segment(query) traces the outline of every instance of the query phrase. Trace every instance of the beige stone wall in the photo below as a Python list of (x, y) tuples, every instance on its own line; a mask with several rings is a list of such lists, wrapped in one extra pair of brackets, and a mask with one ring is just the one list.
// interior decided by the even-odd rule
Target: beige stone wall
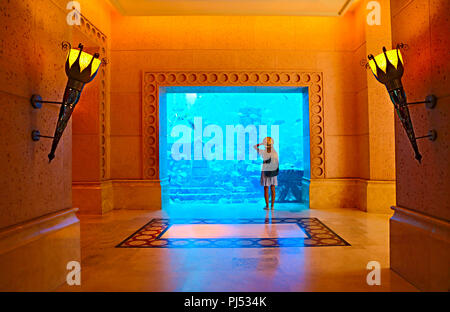
[[(113, 42), (111, 54), (113, 72), (111, 94), (111, 146), (112, 150), (111, 171), (112, 178), (141, 178), (142, 166), (140, 137), (142, 133), (139, 125), (141, 100), (141, 75), (143, 71), (159, 71), (182, 70), (189, 71), (222, 70), (226, 71), (253, 70), (269, 71), (280, 70), (321, 71), (324, 75), (324, 97), (326, 98), (325, 117), (328, 121), (325, 125), (326, 144), (330, 151), (327, 160), (326, 174), (331, 177), (358, 176), (357, 168), (353, 167), (355, 154), (351, 152), (354, 142), (346, 136), (355, 134), (353, 129), (342, 129), (347, 126), (337, 120), (337, 115), (347, 111), (354, 98), (352, 62), (352, 39), (345, 36), (350, 32), (352, 16), (344, 18), (266, 17), (126, 17), (117, 16), (113, 27)], [(338, 158), (335, 152), (344, 151), (344, 157)]]
[(391, 267), (409, 281), (422, 290), (439, 290), (446, 291), (450, 290), (449, 262), (450, 250), (449, 246), (450, 228), (450, 169), (449, 128), (450, 106), (448, 75), (450, 68), (448, 53), (450, 36), (450, 24), (449, 20), (450, 2), (445, 0), (430, 1), (426, 0), (415, 0), (411, 1), (391, 1), (392, 11), (392, 42), (403, 42), (409, 44), (409, 49), (403, 52), (405, 71), (402, 81), (409, 101), (422, 101), (427, 94), (435, 94), (438, 98), (438, 103), (435, 109), (427, 110), (423, 105), (410, 107), (410, 112), (416, 135), (426, 135), (429, 129), (436, 129), (439, 138), (434, 142), (423, 140), (418, 141), (419, 149), (423, 157), (421, 165), (416, 161), (408, 139), (397, 117), (395, 126), (397, 181), (397, 206), (395, 215), (391, 220), (390, 234), (391, 240)]
[[(47, 0), (29, 1), (0, 1), (0, 195), (0, 290), (50, 290), (64, 282), (67, 262), (73, 260), (79, 260), (79, 225), (72, 209), (72, 121), (70, 122), (58, 147), (55, 159), (49, 165), (47, 156), (51, 146), (51, 140), (45, 139), (35, 143), (31, 139), (31, 131), (37, 129), (44, 135), (53, 135), (59, 110), (58, 105), (45, 105), (39, 110), (31, 108), (30, 99), (32, 94), (38, 93), (46, 100), (58, 101), (62, 99), (67, 80), (64, 69), (67, 52), (61, 50), (61, 41), (71, 42), (75, 39), (76, 27), (67, 25), (66, 18), (68, 12), (65, 0)], [(81, 12), (106, 32), (110, 31), (110, 11), (109, 4), (102, 0), (89, 1), (81, 0)], [(33, 264), (23, 263), (27, 259), (33, 259)]]
[[(125, 17), (115, 14), (112, 29), (111, 68), (112, 72), (111, 97), (111, 178), (124, 180), (131, 179), (142, 179), (143, 160), (141, 120), (142, 72), (171, 71), (177, 70), (188, 71), (241, 71), (245, 70), (268, 71), (292, 70), (301, 71), (314, 71), (323, 73), (324, 89), (325, 179), (342, 179), (341, 183), (353, 184), (356, 179), (390, 181), (393, 187), (394, 169), (393, 142), (379, 142), (382, 137), (393, 140), (393, 119), (388, 117), (388, 127), (384, 126), (385, 121), (382, 117), (375, 120), (369, 132), (369, 117), (368, 104), (368, 73), (359, 63), (367, 57), (366, 37), (368, 32), (365, 20), (367, 11), (364, 4), (357, 4), (342, 17), (228, 17), (224, 16), (150, 17)], [(315, 186), (316, 198), (328, 198), (324, 201), (315, 200), (315, 208), (328, 208), (333, 205), (367, 210), (367, 183), (358, 183), (358, 193), (347, 193), (338, 198), (334, 197), (336, 183), (321, 183)], [(389, 206), (394, 204), (392, 187), (388, 199), (375, 204), (375, 210), (389, 211)], [(387, 104), (387, 111), (392, 110), (383, 93), (383, 101), (373, 100), (374, 105), (382, 107), (382, 112), (386, 111), (383, 105)], [(389, 20), (389, 13), (384, 17)], [(351, 197), (351, 201), (343, 200)]]
[(391, 213), (390, 208), (395, 202), (395, 170), (394, 129), (394, 109), (384, 86), (377, 81), (370, 70), (362, 70), (356, 62), (363, 60), (367, 61), (367, 55), (372, 54), (376, 55), (381, 53), (383, 45), (388, 49), (392, 48), (390, 0), (379, 0), (380, 8), (380, 25), (368, 25), (367, 18), (369, 11), (367, 7), (368, 1), (361, 1), (356, 3), (356, 24), (361, 26), (356, 39), (357, 49), (354, 53), (357, 97), (356, 105), (357, 109), (353, 116), (358, 130), (359, 176), (362, 180), (360, 184), (360, 195), (358, 200), (360, 209), (368, 212), (385, 213)]
[[(14, 15), (4, 20), (10, 29), (5, 28), (5, 47), (3, 96), (7, 102), (11, 96), (19, 97), (22, 105), (28, 112), (21, 120), (6, 118), (14, 112), (4, 110), (5, 125), (11, 128), (21, 126), (6, 140), (4, 165), (18, 155), (25, 155), (20, 162), (5, 167), (4, 184), (2, 191), (11, 193), (4, 207), (19, 202), (28, 209), (2, 209), (4, 225), (11, 224), (71, 206), (70, 191), (71, 178), (74, 182), (73, 201), (84, 213), (104, 213), (123, 202), (122, 191), (114, 192), (116, 186), (123, 189), (125, 183), (143, 179), (142, 120), (142, 72), (179, 70), (188, 71), (252, 71), (280, 71), (284, 70), (321, 72), (323, 76), (325, 170), (324, 177), (328, 180), (316, 185), (316, 198), (327, 198), (323, 201), (314, 200), (316, 209), (337, 206), (377, 211), (389, 207), (391, 199), (374, 201), (367, 198), (377, 198), (387, 188), (377, 189), (381, 182), (392, 181), (394, 169), (389, 137), (392, 131), (389, 114), (390, 107), (380, 87), (360, 64), (372, 46), (378, 47), (377, 34), (386, 32), (386, 26), (374, 32), (367, 28), (365, 2), (358, 3), (342, 17), (241, 17), (237, 16), (139, 17), (122, 17), (103, 1), (81, 1), (83, 15), (88, 18), (82, 27), (72, 28), (64, 23), (67, 11), (63, 0), (39, 3), (10, 4), (3, 10)], [(49, 142), (32, 143), (27, 137), (30, 129), (36, 127), (43, 133), (53, 132), (57, 108), (49, 106), (37, 112), (28, 107), (29, 93), (40, 93), (46, 98), (59, 99), (66, 80), (63, 72), (60, 60), (65, 54), (56, 48), (62, 39), (74, 42), (84, 36), (95, 40), (99, 30), (107, 38), (105, 43), (95, 47), (106, 51), (110, 64), (85, 93), (74, 115), (73, 149), (71, 153), (71, 124), (58, 151), (65, 154), (49, 166), (44, 164)], [(351, 190), (355, 181), (359, 181), (356, 194), (350, 191), (336, 199), (335, 180), (348, 185), (347, 190)], [(34, 21), (25, 27), (12, 21), (26, 15)], [(91, 97), (101, 98), (95, 106), (85, 106)], [(159, 200), (141, 194), (143, 207), (147, 202)], [(21, 177), (28, 174), (30, 178), (24, 184), (13, 176)], [(13, 38), (25, 37), (17, 49)], [(32, 204), (37, 193), (42, 203)], [(51, 19), (42, 17), (42, 10), (51, 15)], [(46, 181), (39, 187), (30, 187), (40, 181)], [(72, 162), (74, 172), (72, 179), (70, 169)], [(8, 109), (13, 111), (17, 107), (9, 105)], [(19, 139), (13, 137), (21, 132)], [(30, 49), (38, 53), (27, 53)], [(367, 194), (373, 188), (375, 193)]]
[[(66, 23), (66, 0), (48, 1), (2, 1), (0, 5), (1, 22), (0, 95), (1, 100), (0, 121), (2, 131), (0, 133), (2, 143), (0, 157), (1, 168), (0, 183), (1, 200), (0, 209), (0, 228), (28, 220), (36, 217), (72, 206), (71, 190), (72, 182), (72, 124), (69, 124), (57, 150), (57, 156), (50, 165), (47, 157), (52, 141), (43, 139), (38, 142), (31, 141), (31, 131), (36, 128), (44, 135), (53, 135), (59, 110), (58, 105), (45, 105), (39, 110), (33, 109), (30, 103), (31, 94), (37, 93), (47, 100), (61, 100), (67, 80), (64, 70), (64, 65), (67, 52), (61, 50), (61, 41), (72, 41), (75, 27)], [(100, 1), (81, 1), (82, 13), (89, 14), (91, 19), (109, 31), (109, 14), (99, 14), (107, 7)]]
[[(71, 38), (71, 31), (69, 27), (61, 27), (65, 18), (65, 11), (62, 3), (56, 4), (51, 1), (2, 1), (0, 5), (1, 21), (0, 37), (2, 41), (0, 64), (0, 94), (1, 100), (0, 118), (1, 130), (0, 161), (1, 165), (0, 186), (1, 201), (0, 206), (0, 228), (8, 226), (65, 208), (71, 207), (71, 125), (69, 125), (58, 149), (58, 156), (49, 166), (47, 155), (50, 149), (50, 141), (46, 140), (36, 143), (31, 140), (31, 130), (38, 129), (42, 134), (53, 135), (59, 109), (56, 105), (45, 107), (39, 110), (32, 109), (30, 98), (33, 93), (40, 93), (45, 99), (57, 100), (62, 98), (67, 79), (64, 70), (66, 53), (61, 50), (61, 42)], [(62, 23), (54, 24), (59, 19)]]

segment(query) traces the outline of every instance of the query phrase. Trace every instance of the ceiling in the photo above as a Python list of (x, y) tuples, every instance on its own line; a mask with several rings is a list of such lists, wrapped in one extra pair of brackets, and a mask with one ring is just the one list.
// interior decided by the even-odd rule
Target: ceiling
[(109, 0), (118, 10), (122, 15), (139, 16), (159, 16), (164, 15), (168, 16), (177, 15), (237, 15), (246, 16), (250, 15), (263, 16), (277, 16), (281, 15), (302, 16), (338, 16), (343, 14), (354, 0)]

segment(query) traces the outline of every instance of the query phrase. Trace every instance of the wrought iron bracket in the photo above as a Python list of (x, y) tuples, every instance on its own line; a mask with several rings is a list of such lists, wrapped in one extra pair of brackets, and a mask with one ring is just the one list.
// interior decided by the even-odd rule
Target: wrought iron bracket
[(33, 94), (30, 100), (31, 104), (35, 109), (39, 109), (42, 107), (42, 103), (49, 104), (55, 104), (60, 105), (64, 104), (62, 102), (52, 101), (44, 101), (41, 96), (37, 94)]
[(435, 141), (437, 138), (437, 132), (433, 129), (434, 130), (430, 130), (427, 135), (419, 137), (414, 138), (417, 139), (415, 140), (427, 138), (431, 141)]
[(61, 49), (64, 51), (70, 50), (72, 48), (71, 44), (67, 41), (62, 41), (61, 44)]
[(408, 49), (409, 51), (409, 45), (405, 43), (398, 43), (396, 46), (397, 49), (403, 49), (407, 51)]
[(360, 66), (365, 67), (366, 70), (370, 68), (369, 65), (369, 63), (365, 60), (367, 59), (361, 59), (360, 62)]
[(33, 130), (31, 134), (32, 140), (35, 141), (39, 141), (41, 137), (42, 138), (47, 138), (52, 139), (55, 137), (41, 135), (40, 133), (41, 132), (37, 130)]
[(425, 107), (428, 109), (432, 109), (436, 106), (437, 102), (437, 98), (435, 95), (431, 94), (429, 95), (427, 95), (424, 101), (414, 102), (406, 103), (406, 105), (408, 105), (425, 104)]

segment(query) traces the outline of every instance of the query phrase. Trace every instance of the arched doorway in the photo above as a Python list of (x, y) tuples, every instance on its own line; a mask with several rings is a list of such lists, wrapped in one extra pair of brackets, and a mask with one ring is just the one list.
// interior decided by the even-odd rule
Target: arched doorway
[(160, 139), (162, 133), (167, 133), (166, 123), (161, 121), (167, 119), (163, 105), (164, 97), (159, 96), (169, 87), (279, 87), (307, 88), (308, 98), (307, 108), (309, 119), (309, 130), (306, 138), (309, 143), (309, 151), (305, 156), (310, 165), (310, 170), (305, 170), (301, 183), (309, 186), (312, 179), (325, 179), (325, 170), (323, 120), (323, 99), (322, 74), (311, 72), (289, 72), (285, 71), (275, 72), (193, 72), (178, 71), (180, 72), (147, 72), (143, 74), (142, 124), (143, 130), (142, 140), (143, 166), (142, 176), (146, 180), (160, 183), (162, 205), (168, 201), (168, 181), (166, 177), (164, 167), (160, 166), (162, 157), (164, 157), (168, 142)]

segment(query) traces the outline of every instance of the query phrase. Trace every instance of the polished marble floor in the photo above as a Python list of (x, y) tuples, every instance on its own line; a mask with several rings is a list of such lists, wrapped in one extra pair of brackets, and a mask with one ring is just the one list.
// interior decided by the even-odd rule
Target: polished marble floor
[[(81, 286), (61, 286), (57, 291), (417, 291), (414, 287), (389, 269), (389, 215), (371, 214), (349, 209), (310, 210), (296, 204), (280, 204), (273, 212), (263, 210), (260, 205), (228, 205), (224, 206), (214, 205), (179, 205), (160, 211), (126, 210), (115, 210), (103, 216), (80, 216), (82, 261)], [(118, 244), (154, 219), (176, 220), (209, 219), (222, 220), (239, 218), (252, 219), (315, 218), (319, 220), (349, 244), (340, 246), (306, 247), (296, 246), (269, 248), (116, 248)], [(185, 221), (176, 225), (191, 226), (183, 229), (175, 227), (172, 233), (166, 231), (168, 239), (182, 236), (211, 235), (220, 236), (221, 228), (196, 228)], [(369, 272), (366, 268), (369, 261), (378, 261), (381, 265), (381, 286), (369, 286), (365, 279)], [(252, 235), (274, 235), (273, 229), (268, 231), (258, 226), (252, 229)], [(229, 236), (236, 236), (244, 230), (241, 226), (225, 228)], [(290, 227), (285, 229), (290, 235), (298, 232)]]

